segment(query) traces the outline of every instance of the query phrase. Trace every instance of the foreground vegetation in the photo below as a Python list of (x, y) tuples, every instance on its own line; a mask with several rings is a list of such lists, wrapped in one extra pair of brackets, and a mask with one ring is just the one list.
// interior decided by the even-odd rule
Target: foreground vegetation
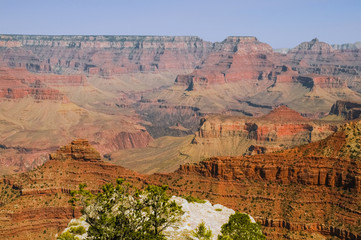
[[(167, 239), (164, 232), (169, 227), (175, 227), (180, 220), (183, 214), (182, 207), (178, 205), (175, 201), (171, 201), (166, 192), (168, 188), (166, 185), (161, 187), (150, 185), (143, 190), (136, 189), (122, 179), (118, 179), (115, 185), (111, 184), (107, 184), (102, 187), (102, 191), (96, 195), (85, 189), (86, 185), (81, 183), (78, 191), (72, 191), (73, 198), (69, 202), (74, 206), (80, 203), (83, 207), (85, 222), (90, 226), (86, 229), (82, 226), (71, 227), (69, 230), (61, 234), (57, 239), (62, 240), (88, 239), (105, 240), (121, 239), (134, 240), (162, 240)], [(221, 235), (217, 236), (219, 240), (246, 239), (265, 239), (263, 234), (259, 225), (251, 222), (250, 218), (247, 214), (235, 213), (229, 218), (229, 222), (222, 226)], [(193, 232), (189, 239), (212, 239), (213, 235), (211, 230), (202, 222)], [(201, 200), (188, 196), (188, 201), (201, 203)]]

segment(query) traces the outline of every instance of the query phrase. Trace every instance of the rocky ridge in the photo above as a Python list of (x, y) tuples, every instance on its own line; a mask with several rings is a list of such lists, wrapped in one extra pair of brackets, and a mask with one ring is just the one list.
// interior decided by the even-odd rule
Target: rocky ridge
[(361, 233), (359, 227), (360, 212), (357, 206), (361, 196), (360, 151), (355, 151), (359, 145), (361, 129), (360, 122), (352, 122), (342, 127), (334, 134), (323, 140), (277, 153), (238, 157), (217, 157), (195, 164), (182, 165), (175, 173), (167, 174), (141, 175), (129, 170), (98, 160), (99, 156), (85, 140), (74, 141), (71, 145), (61, 148), (56, 154), (52, 154), (52, 159), (40, 167), (30, 172), (4, 177), (1, 182), (2, 192), (0, 218), (2, 227), (0, 236), (4, 238), (12, 236), (16, 239), (45, 239), (64, 229), (69, 220), (80, 215), (79, 209), (73, 209), (67, 206), (70, 190), (76, 189), (79, 183), (87, 183), (89, 189), (96, 192), (103, 183), (122, 177), (139, 187), (145, 184), (166, 184), (170, 186), (170, 193), (177, 195), (190, 194), (250, 214), (262, 223), (269, 239), (280, 239), (287, 238), (300, 231), (307, 235), (317, 233), (327, 236), (336, 236), (342, 239), (359, 239)]
[[(284, 105), (282, 105), (272, 110), (269, 114), (258, 118), (236, 117), (228, 117), (219, 115), (209, 116), (202, 119), (200, 128), (196, 133), (192, 143), (208, 149), (214, 149), (216, 152), (207, 156), (239, 155), (271, 152), (277, 150), (285, 149), (319, 140), (324, 138), (336, 131), (338, 122), (316, 121), (301, 116), (300, 114)], [(220, 149), (221, 145), (225, 149)]]

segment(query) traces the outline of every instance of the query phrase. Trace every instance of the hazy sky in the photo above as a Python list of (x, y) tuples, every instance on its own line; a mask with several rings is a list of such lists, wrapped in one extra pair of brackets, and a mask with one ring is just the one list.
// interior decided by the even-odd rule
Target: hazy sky
[(209, 41), (221, 41), (228, 36), (256, 36), (260, 41), (268, 43), (274, 48), (293, 47), (304, 41), (309, 41), (315, 37), (329, 43), (352, 43), (361, 40), (361, 0), (237, 0), (135, 0), (0, 0), (0, 34), (32, 34), (57, 35), (194, 35)]

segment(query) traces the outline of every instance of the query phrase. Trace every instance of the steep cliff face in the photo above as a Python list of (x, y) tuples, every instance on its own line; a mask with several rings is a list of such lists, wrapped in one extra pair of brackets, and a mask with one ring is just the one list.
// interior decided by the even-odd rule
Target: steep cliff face
[(278, 153), (264, 154), (254, 156), (234, 157), (217, 157), (195, 164), (182, 165), (174, 175), (154, 175), (161, 181), (168, 178), (168, 183), (175, 182), (177, 186), (171, 185), (173, 191), (181, 193), (189, 193), (221, 203), (234, 209), (248, 212), (265, 226), (264, 230), (267, 234), (267, 239), (293, 239), (291, 232), (304, 232), (307, 239), (311, 238), (310, 233), (319, 232), (326, 236), (336, 236), (342, 239), (357, 239), (361, 237), (360, 221), (361, 213), (358, 206), (361, 196), (361, 177), (359, 155), (353, 155), (356, 151), (347, 149), (355, 147), (360, 135), (360, 122), (346, 124), (337, 132), (325, 139), (320, 141)]
[(292, 49), (287, 53), (287, 61), (291, 61), (292, 65), (297, 68), (300, 73), (312, 73), (328, 75), (337, 75), (353, 77), (360, 77), (360, 54), (359, 56), (360, 48), (341, 48), (340, 50), (332, 48), (332, 46), (326, 43), (320, 42), (317, 38), (308, 42), (304, 42)]
[(0, 68), (0, 98), (16, 99), (28, 97), (31, 97), (36, 100), (50, 100), (61, 101), (65, 100), (65, 96), (57, 90), (51, 88), (46, 85), (44, 80), (47, 78), (51, 82), (52, 77), (63, 80), (67, 77), (63, 77), (63, 79), (60, 77), (52, 75), (46, 77), (29, 73), (26, 69), (20, 68)]
[[(0, 50), (4, 57), (4, 61), (11, 66), (21, 66), (33, 71), (40, 72), (56, 72), (60, 73), (66, 69), (69, 69), (107, 77), (115, 74), (142, 71), (152, 71), (193, 69), (203, 56), (207, 54), (212, 44), (204, 41), (197, 37), (169, 37), (147, 36), (37, 36), (15, 35), (0, 35)], [(32, 58), (19, 56), (18, 50), (26, 49)]]
[(194, 90), (214, 84), (220, 84), (238, 82), (245, 84), (251, 81), (252, 84), (256, 84), (258, 80), (263, 80), (267, 78), (267, 76), (274, 66), (272, 49), (269, 45), (260, 42), (254, 37), (229, 37), (219, 44), (219, 47), (215, 47), (213, 52), (209, 55), (195, 71), (188, 75), (181, 75), (177, 77), (175, 83), (179, 85), (185, 85), (188, 91)]
[[(210, 116), (203, 119), (200, 129), (196, 133), (193, 143), (211, 149), (217, 149), (213, 156), (231, 155), (235, 155), (252, 154), (260, 151), (265, 152), (278, 150), (304, 144), (322, 139), (333, 133), (336, 129), (337, 122), (331, 122), (313, 121), (303, 117), (298, 113), (285, 106), (279, 106), (263, 117), (257, 118), (251, 118), (216, 116)], [(233, 153), (229, 152), (230, 148), (234, 150)]]
[[(1, 66), (15, 68), (20, 67), (36, 73), (55, 73), (48, 77), (54, 80), (39, 79), (48, 86), (66, 87), (70, 84), (82, 84), (84, 78), (82, 74), (86, 74), (91, 84), (104, 91), (114, 94), (125, 93), (131, 89), (142, 95), (142, 99), (150, 102), (161, 101), (164, 106), (179, 106), (196, 107), (203, 113), (225, 112), (229, 111), (257, 115), (267, 113), (259, 105), (275, 106), (281, 104), (286, 104), (305, 114), (316, 116), (323, 116), (335, 100), (358, 101), (361, 97), (345, 87), (346, 85), (356, 92), (361, 92), (360, 54), (358, 48), (338, 50), (316, 39), (301, 44), (286, 54), (275, 53), (268, 44), (260, 42), (254, 37), (228, 37), (223, 42), (209, 43), (197, 37), (119, 36), (46, 36), (0, 35)], [(318, 90), (312, 90), (303, 84), (303, 77), (310, 77), (309, 74), (315, 74), (309, 82), (314, 83)], [(2, 95), (10, 97), (19, 95), (18, 91), (14, 93), (3, 90)], [(139, 92), (145, 90), (154, 90), (158, 87), (157, 92)], [(134, 73), (143, 73), (135, 78)], [(164, 132), (172, 132), (168, 129), (163, 129)], [(243, 103), (249, 101), (253, 106)], [(123, 105), (132, 108), (131, 104)], [(290, 95), (289, 92), (298, 92)]]
[(361, 113), (361, 103), (352, 102), (342, 101), (336, 101), (336, 102), (332, 107), (330, 111), (330, 115), (334, 115), (339, 116), (345, 119), (346, 120), (353, 120), (359, 118)]
[(342, 239), (360, 239), (361, 232), (359, 219), (361, 214), (358, 204), (361, 197), (361, 177), (359, 157), (352, 156), (360, 138), (361, 122), (354, 122), (341, 127), (339, 131), (324, 140), (278, 153), (239, 157), (223, 157), (213, 158), (199, 163), (180, 166), (179, 170), (170, 174), (141, 175), (129, 170), (101, 161), (99, 155), (86, 140), (77, 140), (51, 154), (50, 161), (30, 172), (4, 177), (1, 182), (0, 215), (1, 227), (0, 236), (5, 239), (11, 237), (15, 239), (48, 239), (64, 229), (69, 220), (80, 215), (80, 209), (68, 207), (71, 190), (77, 189), (78, 184), (86, 183), (90, 191), (97, 191), (101, 185), (121, 177), (139, 187), (149, 184), (169, 185), (171, 194), (182, 195), (192, 194), (252, 215), (263, 225), (268, 239), (293, 239), (290, 234), (299, 233), (309, 237), (316, 232), (325, 236), (336, 236)]

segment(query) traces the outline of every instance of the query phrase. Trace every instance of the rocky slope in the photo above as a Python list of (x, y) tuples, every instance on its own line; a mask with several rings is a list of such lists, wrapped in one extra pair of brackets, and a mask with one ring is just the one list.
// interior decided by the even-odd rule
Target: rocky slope
[(50, 152), (74, 138), (87, 138), (104, 154), (120, 149), (140, 147), (145, 147), (153, 139), (142, 125), (136, 124), (141, 120), (136, 116), (128, 116), (119, 114), (109, 114), (88, 110), (70, 102), (47, 100), (36, 101), (30, 97), (14, 100), (0, 100), (0, 159), (2, 174), (7, 174), (16, 171), (22, 171), (31, 169), (46, 161)]
[(261, 153), (293, 147), (322, 139), (333, 133), (336, 129), (337, 122), (324, 122), (311, 120), (303, 117), (298, 113), (283, 105), (274, 109), (268, 114), (259, 118), (251, 118), (215, 116), (202, 119), (202, 124), (192, 143), (195, 144), (206, 145), (205, 148), (221, 150), (216, 146), (224, 145), (228, 143), (238, 143), (237, 145), (231, 144), (228, 146), (228, 150), (233, 149), (235, 150), (242, 146), (244, 149), (240, 151), (236, 151), (232, 154), (227, 154), (221, 151), (209, 156), (224, 155), (241, 155), (247, 153), (252, 153), (253, 150), (262, 149)]
[[(361, 238), (360, 219), (361, 213), (359, 207), (361, 186), (360, 163), (360, 152), (357, 145), (360, 140), (360, 122), (354, 122), (344, 126), (337, 132), (324, 140), (281, 152), (262, 155), (238, 157), (218, 157), (195, 164), (184, 165), (167, 181), (178, 192), (189, 192), (203, 198), (207, 198), (235, 209), (247, 211), (265, 226), (264, 230), (268, 235), (268, 239), (302, 239), (302, 235), (294, 234), (304, 231), (309, 233), (318, 232), (327, 236), (332, 235), (344, 239), (357, 239)], [(158, 180), (165, 179), (166, 175), (160, 175)], [(307, 239), (312, 238), (309, 234)]]
[(341, 117), (345, 119), (346, 120), (353, 120), (359, 118), (360, 118), (361, 110), (361, 103), (352, 102), (342, 101), (336, 101), (336, 102), (332, 107), (330, 111), (330, 115), (333, 115)]
[[(112, 96), (105, 96), (89, 86), (85, 75), (81, 74), (60, 75), (51, 73), (33, 73), (21, 67), (16, 68), (0, 67), (0, 155), (1, 173), (5, 174), (32, 169), (48, 160), (49, 153), (72, 139), (81, 137), (89, 139), (104, 154), (120, 149), (144, 147), (153, 139), (143, 127), (136, 123), (141, 121), (135, 113), (120, 114), (119, 112), (106, 111), (105, 104)], [(103, 102), (93, 107), (91, 101), (90, 97), (96, 102)], [(84, 100), (78, 99), (83, 95), (87, 102), (83, 106)]]
[(254, 156), (234, 157), (217, 157), (195, 164), (182, 165), (176, 172), (169, 174), (141, 175), (129, 170), (99, 160), (101, 156), (84, 140), (74, 141), (51, 155), (51, 160), (31, 172), (2, 177), (1, 186), (0, 219), (1, 223), (0, 236), (5, 239), (11, 237), (15, 239), (49, 239), (64, 228), (69, 220), (81, 216), (78, 208), (73, 209), (66, 204), (70, 198), (69, 191), (77, 188), (78, 183), (87, 183), (89, 189), (95, 191), (106, 182), (113, 181), (118, 177), (123, 177), (140, 188), (143, 184), (169, 184), (171, 194), (182, 195), (192, 195), (211, 200), (211, 202), (222, 204), (233, 209), (249, 213), (262, 223), (269, 239), (302, 239), (302, 236), (310, 237), (316, 233), (326, 236), (336, 236), (342, 239), (357, 239), (361, 237), (359, 204), (361, 196), (360, 147), (361, 122), (352, 122), (343, 126), (335, 133), (323, 140), (277, 153), (263, 154)]

